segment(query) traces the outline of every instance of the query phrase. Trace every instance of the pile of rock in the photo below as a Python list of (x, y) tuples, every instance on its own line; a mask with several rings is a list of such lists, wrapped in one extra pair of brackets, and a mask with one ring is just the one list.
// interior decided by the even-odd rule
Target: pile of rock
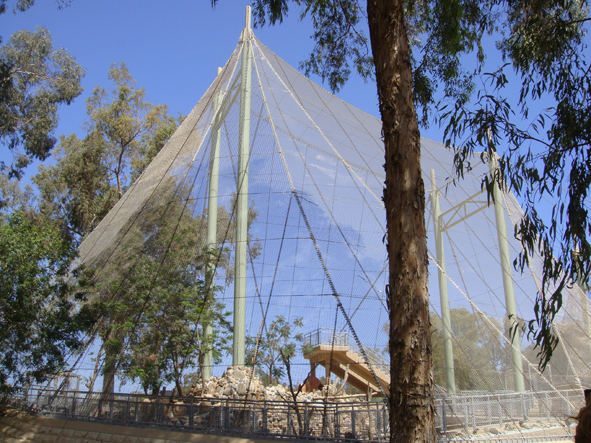
[[(258, 376), (254, 375), (251, 368), (239, 366), (235, 367), (229, 366), (225, 372), (219, 377), (212, 377), (205, 381), (204, 386), (200, 383), (193, 383), (187, 397), (198, 397), (222, 399), (246, 399), (276, 401), (292, 401), (292, 395), (289, 388), (279, 384), (274, 386), (265, 387), (261, 382)], [(337, 393), (337, 389), (332, 386), (325, 386), (322, 390), (304, 393), (300, 392), (297, 397), (299, 401), (314, 401), (320, 398), (324, 398), (327, 394), (332, 398)]]
[(248, 395), (248, 399), (255, 399), (260, 400), (265, 399), (265, 388), (262, 384), (257, 376), (253, 376), (251, 368), (241, 366), (234, 368), (229, 366), (226, 372), (220, 377), (212, 377), (204, 382), (206, 384), (197, 383), (193, 384), (188, 394), (189, 397), (244, 399)]
[[(228, 367), (221, 377), (211, 377), (202, 384), (197, 382), (191, 386), (188, 396), (196, 399), (190, 402), (176, 402), (172, 410), (172, 420), (181, 424), (187, 423), (189, 410), (193, 411), (193, 424), (197, 426), (214, 427), (227, 421), (235, 428), (240, 428), (241, 424), (250, 426), (254, 425), (257, 431), (278, 434), (300, 434), (305, 431), (312, 435), (321, 435), (323, 429), (331, 435), (341, 435), (353, 429), (351, 414), (342, 414), (337, 427), (332, 414), (324, 418), (325, 406), (323, 400), (328, 397), (331, 403), (365, 401), (365, 397), (338, 396), (343, 390), (333, 384), (312, 392), (299, 392), (297, 396), (297, 413), (293, 403), (293, 397), (289, 387), (279, 385), (265, 387), (257, 376), (253, 374), (251, 367)], [(370, 423), (369, 416), (364, 407), (356, 412), (357, 432), (366, 429), (372, 436), (375, 424)], [(270, 402), (264, 406), (266, 412), (253, 415), (255, 411), (241, 405), (240, 400), (264, 400)], [(306, 429), (300, 431), (300, 422)]]

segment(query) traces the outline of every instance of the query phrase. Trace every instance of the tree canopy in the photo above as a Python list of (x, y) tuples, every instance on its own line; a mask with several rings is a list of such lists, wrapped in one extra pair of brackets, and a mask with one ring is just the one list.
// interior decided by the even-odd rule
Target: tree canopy
[(163, 146), (182, 120), (182, 116), (176, 119), (169, 115), (166, 105), (153, 105), (145, 99), (145, 90), (137, 86), (126, 65), (122, 63), (112, 65), (108, 75), (113, 85), (110, 92), (99, 86), (95, 87), (92, 94), (87, 100), (86, 136), (81, 140), (74, 134), (61, 136), (59, 146), (52, 152), (56, 160), (54, 165), (41, 165), (33, 180), (40, 192), (40, 211), (59, 224), (64, 235), (80, 243), (98, 224), (119, 199), (134, 179), (138, 177)]
[(303, 335), (299, 333), (294, 334), (295, 329), (303, 327), (303, 323), (302, 318), (296, 318), (291, 324), (283, 315), (277, 315), (275, 319), (267, 326), (265, 332), (261, 331), (260, 337), (246, 337), (246, 364), (252, 367), (256, 367), (264, 382), (271, 385), (279, 383), (282, 378), (286, 376), (286, 372), (288, 361), (294, 357), (297, 349), (297, 343), (303, 343)]
[(69, 104), (83, 91), (80, 82), (84, 74), (84, 70), (65, 49), (54, 50), (49, 30), (39, 27), (36, 32), (20, 31), (14, 34), (4, 46), (0, 47), (0, 142), (12, 152), (14, 159), (12, 165), (0, 164), (1, 169), (9, 169), (9, 176), (20, 177), (25, 167), (34, 159), (45, 160), (57, 141), (53, 135), (58, 123), (58, 107), (63, 104)]
[[(36, 227), (21, 213), (17, 211), (8, 216), (0, 214), (0, 312), (0, 390), (8, 389), (10, 385), (21, 388), (28, 383), (41, 383), (51, 374), (63, 369), (68, 355), (82, 347), (85, 332), (90, 330), (96, 319), (96, 312), (89, 305), (79, 306), (86, 298), (85, 278), (80, 269), (72, 268), (77, 251), (68, 243), (63, 241), (58, 231), (49, 226)], [(77, 284), (70, 284), (70, 278), (77, 278)]]
[[(586, 58), (585, 26), (590, 19), (587, 1), (467, 2), (456, 0), (429, 2), (367, 1), (367, 9), (358, 1), (321, 1), (255, 0), (255, 24), (280, 23), (288, 15), (290, 3), (300, 7), (300, 18), (312, 17), (315, 47), (304, 66), (306, 72), (321, 75), (335, 91), (348, 79), (351, 64), (363, 75), (370, 75), (368, 40), (356, 26), (367, 16), (384, 139), (386, 180), (384, 198), (387, 219), (387, 244), (390, 268), (389, 285), (391, 376), (391, 428), (399, 432), (391, 441), (433, 441), (428, 315), (424, 218), (424, 188), (420, 171), (420, 147), (418, 121), (425, 125), (433, 120), (446, 127), (447, 144), (458, 146), (455, 157), (458, 178), (470, 167), (471, 153), (483, 150), (482, 159), (489, 162), (498, 152), (502, 157), (500, 171), (482, 181), (491, 196), (493, 182), (509, 187), (526, 198), (526, 215), (515, 230), (525, 249), (518, 264), (526, 266), (531, 255), (539, 252), (544, 260), (544, 282), (535, 306), (536, 317), (529, 322), (529, 330), (541, 350), (542, 364), (550, 357), (556, 344), (551, 322), (562, 303), (562, 290), (578, 273), (586, 283), (591, 269), (588, 214), (585, 201), (591, 181), (588, 165), (590, 72)], [(484, 46), (494, 40), (507, 64), (485, 72), (487, 56)], [(546, 194), (557, 198), (552, 220), (546, 223), (533, 205)], [(531, 119), (529, 102), (549, 98), (557, 105)], [(513, 106), (506, 69), (514, 69), (520, 94)], [(472, 101), (479, 77), (488, 76), (491, 84)], [(572, 247), (578, 251), (573, 262)]]

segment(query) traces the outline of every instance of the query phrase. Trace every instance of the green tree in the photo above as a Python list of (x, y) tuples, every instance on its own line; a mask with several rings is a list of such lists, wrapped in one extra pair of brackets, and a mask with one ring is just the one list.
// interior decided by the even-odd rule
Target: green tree
[[(156, 394), (165, 382), (174, 382), (178, 395), (183, 395), (183, 378), (186, 370), (197, 368), (199, 373), (203, 373), (203, 357), (209, 350), (213, 351), (214, 363), (230, 350), (228, 343), (230, 327), (224, 305), (216, 301), (212, 293), (205, 288), (204, 279), (208, 263), (218, 260), (217, 254), (204, 248), (200, 234), (203, 230), (203, 218), (183, 215), (180, 220), (168, 213), (170, 222), (162, 221), (157, 228), (158, 232), (148, 245), (144, 246), (140, 258), (133, 264), (133, 270), (126, 278), (126, 291), (117, 301), (119, 306), (125, 304), (124, 324), (111, 324), (110, 328), (125, 328), (125, 344), (121, 359), (124, 376), (133, 380), (139, 380), (145, 390)], [(213, 333), (206, 338), (204, 331), (206, 325), (212, 325)], [(141, 312), (141, 315), (128, 315), (133, 312)]]
[[(470, 166), (469, 155), (476, 146), (485, 150), (487, 160), (500, 144), (502, 130), (511, 143), (517, 167), (510, 172), (509, 161), (501, 162), (501, 173), (485, 180), (484, 185), (491, 191), (490, 183), (507, 177), (511, 186), (532, 201), (517, 231), (527, 251), (520, 258), (523, 267), (537, 246), (544, 259), (544, 289), (536, 302), (536, 317), (529, 325), (544, 358), (550, 355), (556, 343), (550, 322), (561, 305), (561, 292), (574, 268), (582, 269), (586, 280), (591, 269), (591, 247), (586, 239), (589, 228), (585, 199), (590, 182), (587, 165), (590, 77), (583, 37), (585, 24), (589, 21), (588, 2), (539, 0), (530, 2), (474, 2), (455, 0), (416, 2), (368, 0), (366, 10), (357, 0), (333, 1), (309, 0), (295, 3), (302, 8), (300, 17), (312, 16), (315, 46), (305, 67), (307, 71), (318, 74), (336, 89), (347, 80), (351, 63), (361, 74), (369, 74), (367, 40), (356, 27), (367, 14), (384, 141), (386, 181), (383, 199), (387, 215), (387, 247), (389, 255), (389, 285), (391, 378), (390, 419), (391, 441), (434, 441), (431, 363), (430, 359), (426, 249), (424, 219), (424, 188), (420, 171), (420, 146), (417, 111), (423, 124), (427, 124), (435, 108), (435, 121), (448, 125), (449, 143), (462, 141), (462, 135), (467, 135), (468, 141), (456, 157), (459, 176)], [(497, 94), (482, 93), (474, 113), (467, 107), (486, 59), (483, 41), (495, 32), (499, 38), (497, 45), (521, 78), (518, 117), (529, 117), (528, 100), (542, 98), (547, 92), (556, 100), (555, 112), (540, 116), (525, 132), (512, 123), (512, 107)], [(288, 12), (289, 0), (254, 0), (255, 17), (259, 24), (281, 22)], [(547, 227), (532, 206), (538, 197), (553, 191), (560, 196), (569, 195), (556, 207), (554, 220), (567, 220), (562, 226), (554, 221)], [(536, 131), (547, 124), (547, 141), (542, 142), (542, 163), (534, 149), (522, 151), (521, 143), (537, 140)], [(491, 75), (493, 89), (503, 89), (508, 83), (503, 67)], [(569, 192), (562, 195), (558, 183), (569, 174)], [(474, 55), (476, 69), (467, 68), (462, 54)], [(581, 252), (574, 267), (569, 253), (573, 245)], [(565, 170), (565, 151), (574, 159), (572, 170)], [(556, 262), (552, 255), (555, 245), (562, 259)], [(452, 112), (440, 113), (452, 102)], [(489, 143), (487, 134), (490, 129), (492, 136)]]
[(12, 179), (4, 174), (0, 174), (0, 202), (3, 202), (0, 206), (0, 211), (5, 212), (12, 212), (18, 210), (25, 214), (29, 214), (35, 211), (35, 203), (36, 199), (34, 190), (30, 185), (26, 185), (23, 189), (17, 179)]
[(81, 140), (74, 134), (60, 137), (60, 145), (52, 152), (57, 162), (53, 165), (40, 165), (38, 174), (32, 179), (40, 191), (39, 209), (46, 217), (58, 223), (65, 236), (79, 244), (98, 224), (120, 198), (122, 194), (147, 166), (164, 145), (182, 121), (182, 116), (177, 119), (170, 116), (165, 105), (155, 106), (145, 100), (145, 89), (137, 87), (125, 64), (112, 65), (108, 75), (112, 83), (111, 94), (99, 86), (95, 87), (92, 96), (87, 99), (87, 135)]
[[(211, 262), (215, 273), (224, 274), (228, 283), (233, 279), (232, 236), (225, 238), (224, 232), (234, 233), (234, 221), (224, 206), (218, 209), (219, 246), (213, 250), (207, 248), (206, 214), (200, 215), (189, 188), (178, 184), (174, 177), (167, 177), (153, 193), (148, 201), (121, 228), (113, 249), (106, 249), (95, 262), (97, 289), (92, 297), (105, 306), (106, 315), (99, 324), (99, 331), (103, 346), (100, 351), (104, 378), (103, 391), (104, 396), (112, 395), (116, 371), (122, 369), (126, 378), (143, 380), (144, 386), (152, 390), (165, 381), (175, 381), (177, 392), (182, 393), (182, 378), (184, 371), (198, 367), (201, 374), (204, 354), (211, 350), (216, 361), (227, 349), (227, 334), (229, 330), (223, 305), (215, 301), (216, 288), (205, 289), (204, 281)], [(251, 253), (256, 257), (261, 246), (251, 238)], [(209, 325), (213, 327), (214, 333), (208, 337), (203, 336), (204, 328)], [(252, 220), (257, 214), (251, 206), (249, 214)]]
[(275, 319), (268, 327), (266, 331), (255, 337), (250, 336), (246, 338), (246, 365), (256, 368), (264, 383), (271, 385), (279, 383), (282, 378), (286, 376), (286, 370), (291, 360), (295, 355), (297, 348), (297, 343), (303, 343), (303, 337), (301, 333), (294, 334), (295, 329), (303, 327), (303, 323), (302, 318), (296, 318), (292, 323), (287, 321), (287, 319), (281, 315), (277, 315)]
[[(454, 369), (457, 388), (461, 390), (487, 390), (492, 391), (504, 389), (504, 373), (511, 368), (510, 353), (510, 348), (499, 331), (503, 330), (499, 321), (493, 318), (486, 318), (481, 314), (463, 308), (450, 310), (453, 340), (454, 362)], [(432, 336), (431, 341), (435, 383), (445, 387), (445, 380), (443, 346), (443, 327), (440, 316), (431, 311)]]
[(99, 86), (95, 87), (91, 96), (87, 100), (88, 132), (97, 131), (102, 138), (106, 156), (105, 166), (112, 177), (118, 193), (121, 198), (127, 185), (144, 170), (179, 124), (168, 113), (166, 105), (154, 106), (145, 100), (145, 89), (136, 87), (135, 81), (131, 76), (125, 63), (112, 65), (107, 78), (114, 84), (110, 94)]
[[(294, 389), (294, 385), (291, 370), (291, 362), (296, 354), (298, 343), (303, 343), (304, 339), (301, 333), (294, 334), (295, 329), (304, 327), (302, 318), (297, 318), (291, 323), (281, 315), (277, 315), (274, 321), (269, 325), (264, 333), (259, 333), (257, 337), (246, 337), (246, 364), (257, 369), (263, 381), (269, 384), (279, 383), (281, 377), (288, 376), (288, 386), (291, 396), (292, 406), (296, 415), (298, 427), (292, 421), (292, 430), (294, 434), (304, 435), (303, 418), (297, 400), (301, 387)], [(264, 370), (259, 366), (264, 366)]]
[[(563, 291), (575, 281), (582, 286), (589, 285), (591, 269), (591, 251), (588, 195), (591, 184), (590, 152), (591, 140), (591, 75), (588, 57), (589, 5), (588, 1), (562, 1), (537, 0), (530, 2), (505, 2), (501, 11), (506, 34), (497, 41), (497, 47), (507, 63), (482, 75), (487, 87), (478, 94), (475, 103), (456, 102), (442, 118), (447, 124), (447, 144), (457, 144), (456, 161), (461, 172), (461, 165), (468, 165), (474, 151), (482, 151), (481, 158), (488, 159), (499, 154), (499, 172), (483, 182), (489, 190), (494, 181), (502, 187), (507, 186), (520, 197), (525, 215), (514, 228), (524, 248), (515, 264), (521, 270), (527, 267), (531, 258), (537, 254), (541, 256), (543, 267), (542, 289), (537, 295), (534, 318), (528, 322), (528, 332), (533, 339), (540, 354), (542, 368), (548, 362), (558, 342), (552, 323), (563, 302)], [(545, 199), (553, 204), (551, 217), (544, 216), (543, 205), (538, 204)], [(490, 12), (499, 15), (498, 7)]]
[[(80, 305), (85, 299), (84, 279), (80, 269), (72, 269), (72, 263), (76, 256), (76, 249), (62, 240), (58, 232), (50, 227), (35, 227), (18, 211), (8, 215), (0, 215), (0, 313), (0, 390), (6, 391), (10, 384), (17, 389), (34, 382), (40, 383), (63, 368), (70, 353), (82, 347), (85, 332), (90, 330), (95, 320), (95, 312), (90, 305)], [(71, 276), (79, 279), (77, 284), (67, 283)]]
[(15, 161), (10, 165), (0, 164), (2, 170), (9, 168), (9, 176), (20, 177), (25, 167), (34, 159), (45, 160), (56, 143), (56, 139), (52, 135), (58, 123), (58, 109), (61, 104), (68, 104), (83, 91), (80, 83), (85, 71), (77, 64), (72, 56), (64, 49), (54, 50), (52, 46), (52, 40), (48, 30), (40, 27), (36, 32), (20, 31), (14, 34), (7, 43), (0, 48), (0, 142), (12, 152)]

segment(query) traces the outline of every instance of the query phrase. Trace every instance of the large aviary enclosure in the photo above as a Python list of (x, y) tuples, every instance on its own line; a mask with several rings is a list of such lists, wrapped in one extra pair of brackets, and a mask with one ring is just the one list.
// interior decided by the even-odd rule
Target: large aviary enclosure
[[(148, 380), (167, 368), (179, 375), (197, 373), (189, 401), (177, 405), (184, 413), (158, 408), (160, 421), (184, 415), (188, 419), (169, 423), (196, 426), (197, 416), (209, 414), (217, 402), (229, 411), (206, 421), (211, 429), (228, 424), (236, 409), (252, 401), (281, 401), (276, 389), (270, 398), (264, 389), (208, 393), (206, 409), (199, 408), (213, 375), (217, 381), (230, 365), (242, 380), (254, 364), (262, 385), (298, 385), (314, 374), (326, 385), (342, 386), (344, 380), (369, 402), (359, 407), (376, 431), (364, 431), (358, 423), (355, 437), (387, 439), (387, 413), (383, 399), (389, 390), (387, 259), (384, 241), (386, 216), (383, 204), (384, 154), (380, 121), (340, 100), (293, 69), (260, 42), (246, 25), (236, 48), (207, 91), (155, 159), (80, 248), (82, 262), (95, 270), (96, 297), (110, 307), (85, 353), (73, 357), (72, 372), (86, 377), (89, 393), (36, 396), (69, 406), (84, 399), (89, 416), (138, 420), (142, 399), (113, 392), (141, 393), (147, 387), (175, 387), (175, 380)], [(582, 388), (591, 386), (591, 339), (587, 290), (567, 288), (564, 306), (554, 326), (561, 341), (545, 373), (539, 373), (535, 350), (515, 325), (534, 317), (533, 304), (541, 284), (540, 265), (534, 259), (522, 274), (512, 266), (521, 249), (512, 229), (523, 213), (513, 194), (495, 188), (494, 205), (482, 190), (482, 179), (496, 166), (477, 157), (463, 179), (454, 181), (453, 154), (440, 143), (422, 139), (422, 167), (428, 201), (427, 222), (438, 429), (442, 432), (512, 433), (513, 437), (568, 434), (565, 419), (583, 405)], [(275, 367), (266, 359), (274, 350), (267, 344), (280, 325), (290, 332), (275, 342), (293, 352), (285, 361), (275, 348)], [(251, 414), (237, 431), (282, 433)], [(334, 427), (313, 431), (332, 438), (346, 435), (343, 427), (338, 435)], [(296, 403), (286, 387), (281, 405), (287, 411)], [(334, 401), (338, 390), (323, 389), (317, 398)], [(288, 434), (313, 432), (303, 424), (284, 430)]]

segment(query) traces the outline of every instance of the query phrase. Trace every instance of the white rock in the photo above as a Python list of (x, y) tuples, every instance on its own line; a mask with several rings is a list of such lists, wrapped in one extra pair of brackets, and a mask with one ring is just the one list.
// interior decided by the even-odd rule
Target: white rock
[(243, 383), (241, 382), (237, 384), (236, 389), (237, 394), (242, 395), (246, 395), (247, 391), (245, 383)]

